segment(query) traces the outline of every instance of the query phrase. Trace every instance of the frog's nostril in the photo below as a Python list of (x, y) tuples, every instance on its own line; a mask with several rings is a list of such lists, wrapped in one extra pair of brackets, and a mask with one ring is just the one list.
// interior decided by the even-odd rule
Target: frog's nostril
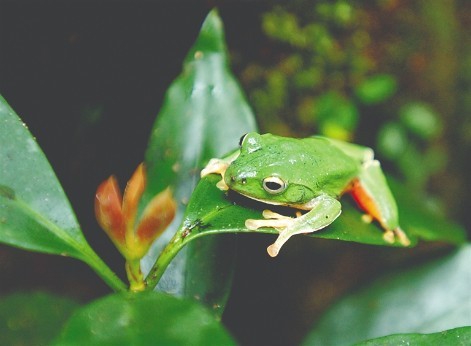
[(247, 182), (247, 179), (246, 178), (242, 178), (241, 181), (241, 182), (244, 186)]
[(232, 177), (231, 175), (230, 180), (232, 183), (235, 183), (236, 179), (233, 175)]

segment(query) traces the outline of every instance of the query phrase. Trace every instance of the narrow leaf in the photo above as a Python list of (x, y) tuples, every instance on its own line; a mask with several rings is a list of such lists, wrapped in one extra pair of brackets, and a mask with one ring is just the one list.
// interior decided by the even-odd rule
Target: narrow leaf
[(28, 250), (52, 254), (58, 254), (75, 257), (81, 259), (85, 259), (85, 255), (81, 249), (83, 245), (74, 241), (65, 231), (59, 228), (50, 221), (30, 208), (26, 203), (17, 199), (10, 199), (0, 196), (0, 241), (7, 244)]
[[(70, 205), (55, 175), (46, 158), (26, 126), (17, 116), (4, 99), (0, 95), (0, 183), (3, 191), (9, 191), (9, 194), (0, 193), (0, 241), (8, 244), (39, 251), (45, 246), (49, 246), (40, 238), (28, 239), (27, 233), (28, 229), (17, 226), (18, 218), (11, 218), (8, 213), (13, 209), (23, 213), (28, 214), (38, 222), (43, 224), (48, 223), (55, 225), (56, 230), (64, 230), (64, 234), (59, 234), (53, 230), (47, 239), (57, 237), (57, 243), (64, 242), (64, 248), (59, 247), (50, 248), (50, 252), (54, 252), (59, 254), (69, 250), (70, 243), (84, 244), (85, 241)], [(46, 220), (37, 220), (42, 217)], [(8, 230), (8, 235), (4, 234)], [(20, 239), (16, 239), (17, 234)]]
[(83, 235), (67, 198), (51, 167), (44, 154), (24, 123), (17, 116), (4, 99), (0, 95), (0, 242), (28, 250), (70, 256), (83, 260), (87, 263), (112, 287), (117, 290), (123, 289), (124, 286), (89, 246)]

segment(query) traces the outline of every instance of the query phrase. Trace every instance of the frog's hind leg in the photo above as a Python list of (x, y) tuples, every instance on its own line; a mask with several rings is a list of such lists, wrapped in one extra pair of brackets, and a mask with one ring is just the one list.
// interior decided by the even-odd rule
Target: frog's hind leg
[(331, 144), (339, 149), (347, 155), (353, 158), (363, 164), (370, 161), (374, 160), (374, 153), (372, 149), (367, 147), (334, 139), (330, 138), (326, 138)]
[(368, 215), (377, 220), (385, 231), (383, 237), (387, 242), (392, 243), (397, 239), (404, 246), (410, 245), (410, 241), (407, 236), (399, 226), (397, 205), (387, 183), (384, 175), (381, 169), (380, 164), (377, 160), (369, 160), (364, 163), (362, 170), (358, 178), (354, 182), (350, 192), (361, 208), (366, 211)]

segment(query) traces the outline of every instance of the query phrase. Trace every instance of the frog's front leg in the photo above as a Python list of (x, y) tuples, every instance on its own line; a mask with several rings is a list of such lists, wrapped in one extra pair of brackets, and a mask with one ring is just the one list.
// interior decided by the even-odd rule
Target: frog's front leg
[(380, 164), (377, 160), (370, 160), (365, 162), (357, 180), (354, 181), (351, 192), (354, 198), (360, 206), (363, 209), (373, 218), (377, 220), (385, 231), (383, 236), (384, 240), (390, 243), (394, 242), (396, 238), (404, 246), (410, 245), (410, 241), (399, 225), (397, 204), (388, 186), (384, 175), (381, 169)]
[(210, 174), (220, 174), (222, 178), (216, 185), (220, 190), (227, 191), (229, 188), (224, 180), (224, 175), (227, 169), (232, 162), (239, 156), (240, 152), (238, 149), (237, 151), (233, 153), (227, 157), (222, 159), (214, 158), (209, 161), (207, 165), (203, 169), (200, 174), (201, 179)]
[(308, 204), (312, 209), (305, 214), (294, 218), (281, 215), (268, 210), (263, 211), (264, 220), (256, 220), (250, 219), (246, 220), (245, 224), (248, 229), (253, 230), (264, 227), (272, 227), (279, 231), (279, 235), (274, 244), (270, 245), (267, 249), (268, 253), (271, 257), (276, 257), (284, 243), (292, 236), (298, 234), (315, 232), (331, 224), (341, 213), (341, 206), (339, 201), (327, 195), (320, 195)]

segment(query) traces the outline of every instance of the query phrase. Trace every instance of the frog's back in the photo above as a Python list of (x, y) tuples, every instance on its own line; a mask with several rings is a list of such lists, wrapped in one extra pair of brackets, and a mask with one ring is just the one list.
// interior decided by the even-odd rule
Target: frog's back
[(252, 135), (242, 146), (241, 154), (231, 165), (233, 170), (239, 175), (243, 175), (261, 180), (270, 176), (276, 176), (280, 177), (289, 184), (295, 184), (310, 189), (314, 195), (327, 194), (339, 197), (359, 173), (361, 166), (361, 161), (347, 153), (328, 139), (323, 137), (312, 137), (301, 139), (297, 139), (266, 134), (262, 135)]
[[(298, 142), (296, 146), (298, 149), (294, 151), (290, 151), (290, 155), (287, 158), (288, 162), (292, 164), (295, 171), (298, 172), (298, 182), (311, 185), (316, 190), (320, 192), (335, 196), (339, 196), (349, 185), (354, 178), (358, 176), (361, 165), (360, 161), (348, 155), (328, 139), (323, 137), (310, 137), (302, 139), (296, 139)], [(308, 182), (302, 180), (309, 179)]]

